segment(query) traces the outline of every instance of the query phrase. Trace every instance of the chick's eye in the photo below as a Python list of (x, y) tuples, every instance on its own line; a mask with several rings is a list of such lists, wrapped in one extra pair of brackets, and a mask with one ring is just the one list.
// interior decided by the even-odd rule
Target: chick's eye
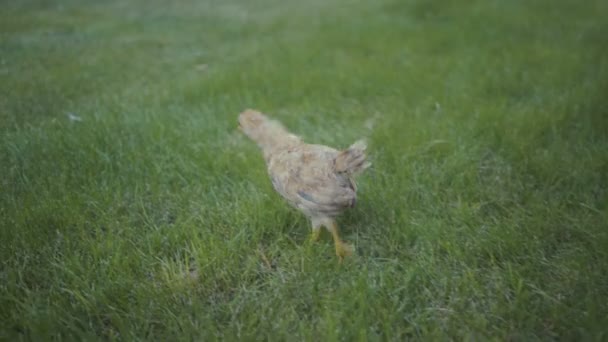
[(260, 124), (261, 124), (261, 120), (258, 118), (252, 118), (254, 117), (248, 119), (248, 121), (249, 124), (256, 126)]

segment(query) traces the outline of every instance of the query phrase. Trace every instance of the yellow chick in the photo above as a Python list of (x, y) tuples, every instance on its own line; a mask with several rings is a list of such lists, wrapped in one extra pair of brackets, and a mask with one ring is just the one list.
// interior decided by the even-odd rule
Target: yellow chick
[(356, 185), (353, 177), (370, 166), (365, 154), (366, 146), (364, 141), (358, 141), (345, 150), (341, 151), (322, 145), (306, 144), (297, 136), (292, 134), (278, 121), (270, 119), (260, 112), (249, 109), (241, 113), (238, 119), (241, 130), (258, 145), (262, 151), (274, 189), (291, 205), (299, 210), (310, 219), (312, 226), (312, 240), (318, 240), (321, 227), (326, 227), (333, 237), (336, 253), (341, 262), (345, 256), (353, 254), (354, 247), (340, 240), (335, 218), (346, 209), (354, 207), (356, 200)]

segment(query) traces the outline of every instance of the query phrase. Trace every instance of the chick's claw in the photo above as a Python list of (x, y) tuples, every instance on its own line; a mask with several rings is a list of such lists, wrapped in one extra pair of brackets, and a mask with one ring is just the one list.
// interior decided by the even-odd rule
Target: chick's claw
[(344, 258), (344, 257), (348, 257), (352, 255), (353, 254), (355, 249), (353, 245), (343, 242), (338, 242), (335, 244), (336, 254), (338, 257), (340, 262), (342, 262)]

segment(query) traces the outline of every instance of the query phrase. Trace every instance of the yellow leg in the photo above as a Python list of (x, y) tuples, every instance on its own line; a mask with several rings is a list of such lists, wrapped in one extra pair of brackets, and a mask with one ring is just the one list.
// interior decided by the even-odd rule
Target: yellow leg
[(344, 257), (352, 255), (354, 251), (354, 246), (344, 242), (340, 239), (338, 229), (336, 224), (332, 221), (327, 227), (332, 234), (335, 246), (336, 251), (336, 255), (338, 256), (340, 262), (342, 262)]
[(311, 241), (315, 242), (319, 240), (321, 229), (321, 228), (319, 225), (318, 227), (314, 227), (312, 228)]

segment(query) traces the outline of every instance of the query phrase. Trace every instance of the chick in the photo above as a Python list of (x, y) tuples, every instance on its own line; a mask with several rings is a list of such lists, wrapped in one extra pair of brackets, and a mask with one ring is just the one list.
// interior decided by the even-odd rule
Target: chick
[(340, 240), (335, 218), (346, 209), (355, 206), (357, 188), (353, 177), (371, 165), (365, 158), (366, 145), (364, 141), (358, 141), (345, 150), (341, 151), (322, 145), (305, 144), (298, 136), (292, 134), (278, 121), (270, 119), (260, 112), (249, 109), (241, 113), (238, 119), (241, 130), (258, 145), (262, 151), (274, 189), (291, 205), (299, 210), (310, 219), (312, 227), (312, 241), (318, 240), (321, 227), (325, 227), (332, 234), (337, 256), (341, 262), (345, 256), (353, 254), (354, 247)]

